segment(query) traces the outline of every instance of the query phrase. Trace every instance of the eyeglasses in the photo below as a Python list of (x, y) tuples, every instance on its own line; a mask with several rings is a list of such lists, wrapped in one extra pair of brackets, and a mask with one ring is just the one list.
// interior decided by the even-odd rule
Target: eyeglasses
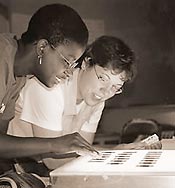
[(73, 69), (77, 66), (79, 62), (76, 61), (78, 60), (76, 60), (72, 62), (71, 62), (59, 51), (51, 44), (50, 46), (54, 49), (59, 56), (63, 59), (66, 64), (68, 69)]
[[(103, 85), (108, 86), (110, 83), (110, 77), (108, 75), (104, 74), (99, 75), (98, 76), (97, 71), (95, 67), (95, 64), (93, 65), (95, 73), (98, 79)], [(123, 88), (122, 87), (120, 88), (116, 87), (118, 86), (112, 85), (111, 90), (114, 94), (121, 94), (123, 92)]]

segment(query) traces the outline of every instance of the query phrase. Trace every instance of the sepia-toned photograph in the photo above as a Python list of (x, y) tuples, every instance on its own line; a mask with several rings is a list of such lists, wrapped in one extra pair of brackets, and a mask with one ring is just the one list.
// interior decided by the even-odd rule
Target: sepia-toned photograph
[(142, 188), (175, 188), (175, 48), (175, 1), (171, 0), (0, 0), (0, 188)]

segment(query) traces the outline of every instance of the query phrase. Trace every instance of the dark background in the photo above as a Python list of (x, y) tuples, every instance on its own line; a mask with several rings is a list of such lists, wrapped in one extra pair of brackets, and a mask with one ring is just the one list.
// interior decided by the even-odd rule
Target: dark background
[[(136, 55), (138, 70), (137, 76), (133, 83), (126, 85), (125, 90), (123, 94), (115, 97), (108, 101), (106, 107), (109, 108), (118, 108), (131, 106), (150, 105), (175, 104), (175, 73), (174, 75), (175, 67), (175, 8), (175, 0), (36, 0), (0, 0), (1, 3), (7, 7), (8, 14), (9, 28), (10, 32), (23, 32), (24, 25), (26, 24), (26, 16), (30, 17), (38, 8), (46, 4), (59, 2), (70, 6), (77, 10), (83, 19), (100, 20), (104, 20), (104, 34), (117, 36), (124, 40), (135, 51)], [(15, 17), (18, 13), (22, 19), (17, 22), (19, 17)], [(4, 13), (1, 6), (1, 12), (7, 17)], [(101, 33), (97, 33), (97, 35), (101, 35)]]
[(128, 3), (132, 1), (125, 1), (122, 5), (121, 10), (122, 10), (118, 17), (113, 21), (117, 23), (117, 19), (120, 20), (120, 25), (119, 23), (118, 29), (122, 28), (124, 32), (124, 36), (122, 37), (127, 39), (133, 48), (136, 54), (137, 59), (138, 73), (136, 78), (133, 83), (126, 86), (124, 94), (113, 98), (107, 102), (107, 107), (124, 107), (142, 105), (155, 105), (174, 104), (175, 102), (175, 59), (175, 16), (175, 1), (167, 0), (135, 0), (130, 3)]

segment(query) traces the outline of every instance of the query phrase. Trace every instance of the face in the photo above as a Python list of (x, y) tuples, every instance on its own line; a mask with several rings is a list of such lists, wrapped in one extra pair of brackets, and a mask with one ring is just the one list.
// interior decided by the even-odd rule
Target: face
[(84, 70), (81, 69), (78, 85), (78, 93), (79, 97), (85, 101), (87, 105), (93, 106), (108, 99), (112, 97), (116, 94), (118, 94), (122, 92), (122, 87), (125, 81), (125, 77), (126, 77), (125, 71), (118, 73), (115, 72), (106, 68), (101, 67), (97, 65), (94, 65), (94, 66), (87, 68)]
[(53, 46), (48, 44), (47, 45), (43, 50), (42, 62), (37, 64), (37, 71), (35, 75), (43, 84), (50, 88), (64, 80), (72, 74), (72, 69), (73, 71), (72, 65), (75, 65), (75, 61), (82, 55), (85, 49), (77, 44), (76, 43), (72, 43), (68, 45), (60, 45), (56, 47)]

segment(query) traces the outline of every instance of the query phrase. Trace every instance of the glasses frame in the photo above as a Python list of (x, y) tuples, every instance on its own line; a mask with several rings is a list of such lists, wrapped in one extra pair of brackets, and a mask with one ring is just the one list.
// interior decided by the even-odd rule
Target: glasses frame
[(50, 45), (52, 49), (53, 48), (56, 52), (64, 61), (65, 62), (66, 62), (68, 68), (66, 69), (73, 69), (80, 63), (76, 60), (72, 62), (69, 61), (59, 50), (55, 48), (56, 47), (51, 44)]
[[(95, 67), (95, 66), (94, 62), (93, 65), (94, 71), (99, 81), (100, 81), (103, 85), (104, 81), (101, 76), (99, 76)], [(116, 96), (116, 94), (121, 94), (123, 91), (123, 85), (122, 87), (118, 89), (118, 90), (114, 92)], [(110, 81), (110, 78), (109, 79)], [(111, 88), (111, 90), (112, 90), (112, 89)]]

